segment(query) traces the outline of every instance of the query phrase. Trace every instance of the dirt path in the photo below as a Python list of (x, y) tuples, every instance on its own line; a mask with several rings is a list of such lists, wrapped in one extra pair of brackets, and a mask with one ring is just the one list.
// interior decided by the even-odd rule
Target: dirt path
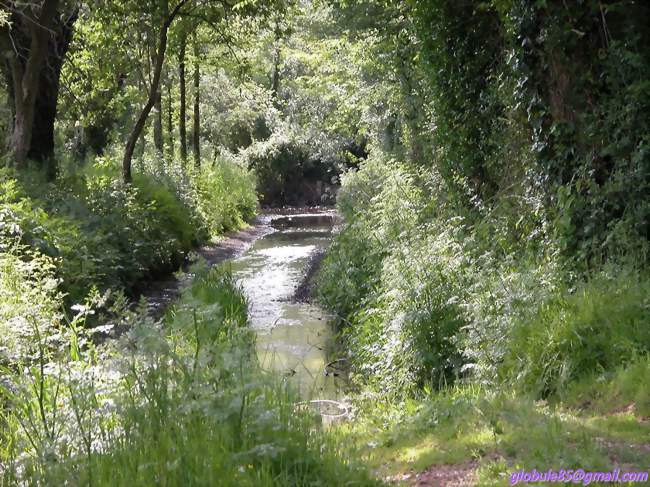
[(417, 487), (467, 487), (475, 485), (475, 471), (478, 465), (476, 461), (470, 461), (462, 464), (448, 465), (442, 465), (434, 466), (424, 472), (417, 475), (413, 480), (413, 485)]
[(475, 461), (469, 461), (460, 464), (436, 465), (431, 467), (425, 471), (417, 473), (413, 472), (386, 478), (384, 480), (391, 484), (398, 483), (401, 485), (407, 484), (416, 487), (470, 487), (475, 485), (475, 474), (478, 463)]

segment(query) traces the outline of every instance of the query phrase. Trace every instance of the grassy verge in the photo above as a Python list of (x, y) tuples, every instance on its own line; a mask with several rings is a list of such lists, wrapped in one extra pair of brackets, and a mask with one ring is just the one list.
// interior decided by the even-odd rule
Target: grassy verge
[(65, 354), (42, 341), (33, 348), (34, 362), (4, 372), (1, 389), (4, 406), (0, 420), (0, 478), (3, 484), (58, 485), (230, 485), (234, 486), (295, 485), (375, 485), (364, 472), (352, 467), (341, 445), (320, 429), (317, 418), (295, 406), (298, 401), (290, 387), (259, 369), (255, 359), (253, 334), (247, 327), (245, 299), (228, 273), (218, 269), (193, 269), (197, 276), (162, 322), (156, 323), (139, 312), (122, 316), (130, 325), (130, 331), (115, 343), (97, 350), (83, 330), (82, 316), (72, 325)]
[(415, 478), (425, 470), (437, 475), (450, 470), (467, 474), (473, 485), (509, 485), (510, 475), (520, 469), (540, 471), (581, 468), (594, 471), (609, 471), (616, 468), (629, 471), (646, 471), (650, 462), (650, 397), (646, 385), (650, 372), (650, 359), (643, 358), (629, 366), (608, 374), (590, 378), (576, 383), (566, 391), (564, 398), (553, 398), (543, 401), (519, 393), (491, 390), (477, 386), (458, 386), (418, 400), (411, 399), (400, 402), (383, 402), (377, 397), (360, 399), (358, 420), (341, 428), (350, 443), (356, 444), (359, 454), (380, 478)]
[[(550, 223), (538, 222), (532, 208), (513, 211), (496, 205), (471, 211), (452, 204), (435, 173), (417, 173), (412, 167), (374, 155), (360, 169), (345, 176), (338, 203), (346, 221), (324, 261), (317, 280), (320, 301), (335, 313), (354, 382), (360, 392), (357, 420), (342, 429), (379, 477), (399, 479), (409, 474), (429, 483), (451, 478), (486, 485), (508, 485), (508, 474), (520, 468), (542, 470), (566, 468), (644, 470), (650, 459), (649, 443), (650, 319), (647, 296), (650, 284), (647, 268), (629, 257), (609, 257), (586, 271), (583, 263), (561, 256)], [(513, 228), (508, 227), (514, 213), (520, 219)], [(532, 196), (520, 204), (536, 204)], [(524, 231), (531, 232), (524, 240), (519, 233)]]

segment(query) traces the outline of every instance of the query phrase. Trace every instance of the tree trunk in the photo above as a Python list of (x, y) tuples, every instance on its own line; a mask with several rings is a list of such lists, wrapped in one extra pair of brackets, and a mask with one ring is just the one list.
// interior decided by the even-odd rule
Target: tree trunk
[[(154, 149), (156, 156), (161, 157), (163, 153), (163, 131), (162, 98), (162, 93), (160, 87), (156, 90), (153, 109), (153, 137)], [(155, 66), (157, 53), (155, 48), (157, 48), (154, 29), (153, 26), (148, 36), (151, 40), (150, 52), (151, 66)], [(164, 11), (167, 12), (167, 7), (164, 5)], [(161, 73), (161, 79), (164, 78), (164, 73)], [(162, 0), (166, 3), (168, 0)]]
[[(168, 33), (170, 27), (180, 10), (189, 0), (180, 0), (171, 13), (167, 15), (161, 27), (159, 36), (158, 47), (153, 77), (149, 92), (149, 97), (141, 111), (132, 130), (127, 142), (124, 155), (122, 169), (124, 182), (129, 184), (132, 180), (131, 168), (133, 155), (137, 141), (146, 123), (148, 116), (156, 101), (159, 90), (160, 81), (167, 47)], [(168, 0), (162, 0), (164, 8), (167, 10)]]
[(193, 40), (194, 46), (194, 90), (193, 125), (193, 149), (195, 166), (200, 168), (201, 162), (200, 133), (200, 70), (199, 47), (196, 37), (195, 35)]
[(21, 103), (16, 103), (16, 112), (13, 130), (10, 140), (10, 145), (16, 167), (21, 168), (26, 167), (27, 156), (32, 135), (33, 106), (25, 105)]
[(47, 60), (47, 65), (41, 72), (39, 87), (35, 104), (35, 113), (39, 115), (33, 119), (32, 136), (27, 158), (39, 162), (44, 168), (50, 181), (55, 179), (58, 171), (54, 151), (55, 147), (54, 138), (54, 127), (57, 115), (61, 70), (72, 39), (73, 26), (77, 18), (77, 11), (64, 20), (57, 19), (56, 28), (57, 35), (49, 41)]
[(168, 103), (167, 112), (167, 128), (168, 134), (169, 156), (169, 160), (173, 162), (175, 146), (174, 141), (174, 126), (173, 107), (172, 86), (171, 79), (167, 86), (167, 99)]
[(156, 91), (156, 96), (154, 106), (155, 117), (154, 118), (154, 145), (155, 149), (160, 157), (163, 153), (164, 148), (163, 145), (163, 125), (162, 102), (162, 94), (160, 90)]
[(271, 91), (274, 105), (279, 109), (279, 102), (278, 98), (280, 83), (281, 46), (282, 34), (278, 20), (276, 20), (275, 29), (273, 60), (273, 70), (271, 82)]
[(184, 32), (181, 37), (181, 42), (179, 54), (179, 83), (180, 97), (179, 120), (180, 152), (182, 162), (185, 163), (187, 159), (187, 134), (186, 119), (187, 115), (186, 96), (186, 67), (185, 63), (186, 47), (186, 35)]
[(146, 140), (145, 133), (146, 131), (144, 127), (139, 137), (139, 150), (137, 156), (141, 164), (144, 165), (144, 160), (146, 152)]
[[(13, 2), (3, 7), (11, 12), (11, 25), (3, 26), (0, 32), (0, 37), (6, 60), (5, 70), (10, 87), (9, 92), (13, 102), (14, 121), (12, 134), (10, 140), (10, 148), (16, 167), (24, 167), (30, 155), (42, 160), (52, 157), (53, 149), (53, 129), (58, 97), (58, 87), (60, 71), (70, 40), (71, 30), (76, 16), (72, 16), (60, 32), (55, 24), (58, 14), (59, 0), (44, 0), (37, 13), (19, 3)], [(52, 68), (51, 74), (44, 72), (48, 66)], [(34, 117), (38, 109), (38, 120)]]

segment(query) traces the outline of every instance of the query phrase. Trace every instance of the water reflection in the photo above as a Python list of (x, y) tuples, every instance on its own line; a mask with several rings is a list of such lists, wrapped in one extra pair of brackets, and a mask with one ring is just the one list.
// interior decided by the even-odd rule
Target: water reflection
[(290, 217), (276, 217), (272, 223), (276, 231), (256, 241), (250, 249), (232, 264), (234, 274), (241, 283), (249, 299), (251, 325), (258, 335), (258, 356), (264, 368), (283, 372), (299, 385), (305, 398), (338, 398), (344, 382), (338, 377), (325, 374), (325, 366), (330, 361), (333, 344), (333, 336), (328, 317), (322, 308), (313, 304), (293, 302), (291, 298), (304, 276), (310, 257), (317, 251), (324, 248), (330, 239), (334, 223), (333, 217), (319, 215), (294, 215)]

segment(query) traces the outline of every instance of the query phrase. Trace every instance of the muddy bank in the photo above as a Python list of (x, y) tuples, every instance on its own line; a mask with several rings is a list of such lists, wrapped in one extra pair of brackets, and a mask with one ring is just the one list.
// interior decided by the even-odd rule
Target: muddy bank
[(296, 289), (292, 298), (295, 302), (306, 303), (310, 303), (312, 302), (314, 287), (315, 286), (314, 279), (321, 265), (321, 264), (327, 253), (327, 249), (322, 249), (315, 252), (311, 255), (307, 264), (307, 269), (304, 277)]
[[(271, 217), (264, 214), (255, 218), (247, 228), (237, 231), (229, 232), (216, 242), (202, 245), (194, 251), (200, 258), (205, 260), (208, 266), (213, 266), (234, 258), (244, 253), (254, 241), (274, 231), (271, 225)], [(171, 303), (178, 298), (184, 280), (192, 277), (188, 275), (181, 276), (171, 275), (167, 278), (146, 283), (138, 293), (138, 300), (145, 299), (150, 314), (156, 318), (160, 317)], [(182, 269), (187, 272), (188, 264)]]
[[(288, 207), (279, 209), (266, 209), (244, 229), (228, 233), (215, 243), (204, 244), (195, 251), (210, 267), (238, 257), (245, 253), (255, 241), (275, 232), (299, 223), (315, 224), (321, 221), (339, 222), (338, 214), (332, 208), (322, 207), (308, 207), (300, 208)], [(136, 301), (145, 300), (150, 314), (155, 318), (161, 317), (167, 308), (179, 295), (184, 280), (192, 277), (188, 275), (183, 276), (171, 275), (163, 279), (143, 283), (136, 294)], [(298, 301), (308, 301), (311, 290), (310, 283), (325, 252), (323, 251), (312, 256), (305, 279), (299, 285), (294, 298)], [(189, 264), (185, 264), (183, 271), (187, 270)]]

